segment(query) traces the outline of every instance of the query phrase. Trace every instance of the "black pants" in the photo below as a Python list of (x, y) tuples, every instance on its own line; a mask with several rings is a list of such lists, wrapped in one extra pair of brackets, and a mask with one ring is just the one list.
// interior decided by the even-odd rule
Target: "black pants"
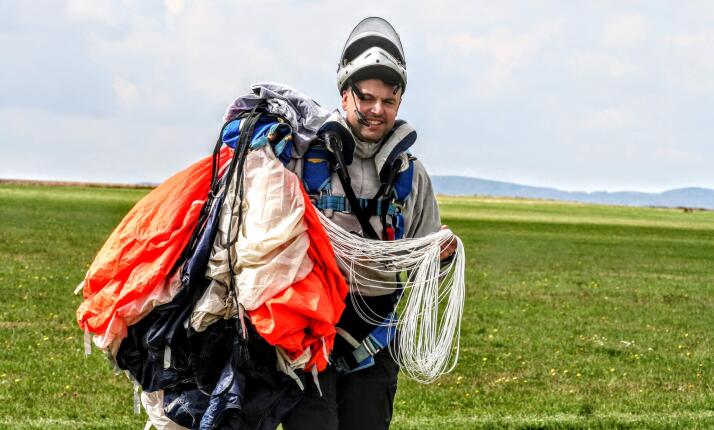
[(321, 398), (314, 383), (308, 378), (305, 389), (305, 395), (283, 423), (284, 430), (375, 430), (388, 429), (392, 416), (394, 398), (396, 391), (399, 368), (386, 348), (375, 355), (375, 365), (340, 377), (332, 367), (327, 369), (319, 375), (320, 386), (323, 395)]

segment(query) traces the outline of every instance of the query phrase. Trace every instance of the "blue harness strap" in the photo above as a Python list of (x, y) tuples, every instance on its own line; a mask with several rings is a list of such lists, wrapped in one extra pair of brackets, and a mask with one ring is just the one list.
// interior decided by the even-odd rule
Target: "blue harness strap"
[(372, 358), (378, 352), (383, 349), (395, 338), (397, 330), (395, 326), (393, 325), (397, 318), (395, 313), (391, 312), (382, 324), (376, 327), (352, 352), (352, 354), (359, 366), (363, 366), (369, 358)]
[(407, 169), (399, 173), (393, 185), (394, 191), (396, 196), (395, 199), (398, 202), (403, 203), (407, 198), (411, 192), (412, 188), (414, 168), (414, 158), (410, 156), (409, 159), (409, 165)]
[[(351, 206), (348, 199), (344, 196), (333, 195), (329, 194), (322, 194), (313, 199), (313, 204), (320, 209), (323, 210), (329, 209), (335, 211), (348, 213), (352, 212)], [(383, 207), (387, 207), (385, 215), (394, 215), (400, 212), (399, 207), (393, 203), (393, 199), (381, 198), (377, 200), (377, 205), (373, 205), (373, 211), (370, 215), (382, 216), (384, 211)], [(362, 209), (369, 209), (372, 199), (363, 198), (358, 198), (358, 200)]]
[(372, 330), (366, 338), (359, 342), (348, 333), (338, 327), (338, 334), (347, 340), (354, 348), (351, 352), (349, 358), (343, 357), (333, 359), (333, 363), (340, 374), (348, 374), (373, 366), (375, 362), (374, 357), (377, 353), (387, 347), (397, 335), (397, 330), (395, 324), (397, 317), (396, 312), (393, 311), (384, 319), (382, 323)]

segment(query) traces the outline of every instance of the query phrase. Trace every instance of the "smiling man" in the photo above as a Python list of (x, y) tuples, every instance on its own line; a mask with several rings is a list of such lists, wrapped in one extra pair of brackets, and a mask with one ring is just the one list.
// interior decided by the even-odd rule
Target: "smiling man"
[[(302, 160), (302, 166), (294, 168), (302, 177), (308, 193), (318, 209), (344, 229), (370, 238), (382, 240), (422, 237), (443, 228), (429, 176), (421, 163), (408, 150), (416, 141), (416, 131), (397, 117), (407, 83), (406, 63), (400, 39), (393, 27), (383, 18), (369, 17), (360, 22), (348, 37), (338, 65), (337, 80), (344, 115), (337, 113), (329, 119), (338, 125), (349, 144), (344, 145), (343, 164), (328, 156), (324, 147), (309, 149)], [(395, 289), (394, 274), (362, 267), (352, 276), (342, 267), (351, 292), (338, 326), (330, 367), (319, 375), (319, 384), (307, 384), (304, 397), (283, 423), (285, 430), (317, 429), (332, 430), (371, 429), (388, 429), (391, 420), (399, 367), (389, 352), (390, 343), (394, 350), (394, 331), (382, 328), (379, 323), (395, 320), (394, 307), (401, 292)], [(456, 241), (442, 248), (442, 260), (454, 254)]]
[(401, 99), (402, 87), (396, 83), (386, 83), (379, 79), (367, 79), (351, 84), (349, 90), (342, 91), (342, 107), (346, 113), (347, 122), (356, 138), (366, 142), (375, 143), (383, 139), (394, 126)]

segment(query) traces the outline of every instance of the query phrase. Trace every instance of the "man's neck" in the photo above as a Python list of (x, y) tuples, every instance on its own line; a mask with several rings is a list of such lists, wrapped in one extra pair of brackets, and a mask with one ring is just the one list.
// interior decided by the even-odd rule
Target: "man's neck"
[(355, 156), (362, 159), (369, 158), (373, 158), (382, 146), (383, 140), (376, 142), (370, 142), (364, 141), (355, 136)]

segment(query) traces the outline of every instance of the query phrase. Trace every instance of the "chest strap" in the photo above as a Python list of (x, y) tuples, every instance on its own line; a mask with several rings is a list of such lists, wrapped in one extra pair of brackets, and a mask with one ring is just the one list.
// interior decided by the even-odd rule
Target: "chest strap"
[[(401, 212), (400, 206), (393, 203), (393, 199), (382, 198), (378, 198), (375, 205), (373, 199), (361, 198), (356, 198), (361, 210), (366, 211), (366, 215), (371, 216), (383, 216), (394, 215)], [(314, 204), (319, 209), (324, 210), (328, 209), (339, 212), (354, 213), (349, 200), (344, 196), (323, 194), (312, 199)]]

